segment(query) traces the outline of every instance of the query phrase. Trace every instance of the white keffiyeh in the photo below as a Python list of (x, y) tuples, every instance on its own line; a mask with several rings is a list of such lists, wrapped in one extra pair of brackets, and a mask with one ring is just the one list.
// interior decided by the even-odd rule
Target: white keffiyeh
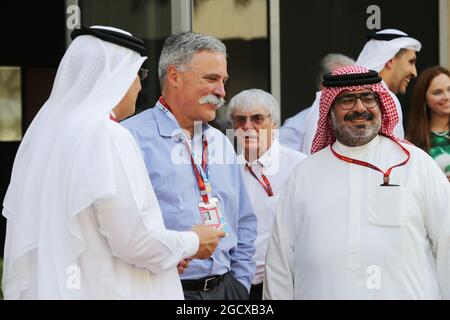
[(402, 37), (396, 38), (389, 41), (372, 39), (367, 42), (360, 54), (356, 62), (356, 64), (378, 72), (382, 70), (387, 62), (391, 59), (402, 49), (412, 49), (418, 53), (421, 49), (421, 43), (415, 39), (407, 36), (407, 34), (401, 31), (394, 29), (385, 29), (377, 32), (376, 34), (396, 34), (404, 36)]
[[(96, 200), (114, 194), (117, 186), (112, 173), (112, 157), (105, 128), (107, 116), (126, 94), (146, 57), (142, 57), (136, 52), (88, 35), (78, 37), (71, 43), (59, 66), (50, 97), (40, 110), (27, 131), (16, 155), (10, 184), (4, 200), (3, 215), (8, 219), (5, 253), (3, 284), (4, 296), (14, 299), (20, 297), (22, 291), (30, 287), (45, 283), (48, 291), (34, 294), (41, 297), (74, 297), (66, 285), (67, 267), (74, 264), (86, 245), (82, 240), (81, 231), (76, 215)], [(35, 277), (29, 276), (33, 258), (39, 261)]]

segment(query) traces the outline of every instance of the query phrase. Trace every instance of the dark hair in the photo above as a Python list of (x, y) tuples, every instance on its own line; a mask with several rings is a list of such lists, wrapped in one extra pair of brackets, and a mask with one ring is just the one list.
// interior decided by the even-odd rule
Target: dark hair
[(395, 55), (396, 58), (400, 58), (402, 55), (406, 53), (408, 49), (406, 48), (401, 48)]
[[(429, 123), (430, 119), (430, 112), (427, 111), (428, 107), (426, 104), (426, 93), (433, 79), (441, 74), (445, 74), (450, 77), (450, 71), (440, 66), (433, 66), (422, 71), (417, 79), (413, 90), (408, 120), (408, 124), (406, 132), (406, 138), (415, 145), (423, 150), (427, 151), (431, 148), (430, 135), (430, 127)], [(450, 115), (449, 120), (450, 122)]]

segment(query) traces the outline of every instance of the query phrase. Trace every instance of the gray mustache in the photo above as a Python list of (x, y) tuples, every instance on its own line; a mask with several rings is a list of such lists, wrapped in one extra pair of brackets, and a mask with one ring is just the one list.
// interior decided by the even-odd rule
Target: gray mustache
[(361, 113), (355, 111), (350, 114), (348, 114), (344, 116), (344, 120), (348, 121), (352, 121), (356, 119), (360, 119), (371, 120), (374, 118), (373, 114), (372, 114), (367, 111), (365, 111)]
[(202, 97), (199, 101), (200, 104), (211, 104), (215, 105), (219, 107), (223, 105), (225, 103), (225, 99), (220, 97), (214, 96), (216, 95), (209, 94), (209, 95)]

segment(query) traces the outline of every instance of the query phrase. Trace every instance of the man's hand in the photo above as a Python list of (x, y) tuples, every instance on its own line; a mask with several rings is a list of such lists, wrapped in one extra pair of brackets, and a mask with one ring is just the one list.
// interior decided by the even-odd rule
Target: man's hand
[(185, 269), (189, 266), (189, 262), (193, 259), (187, 258), (189, 259), (183, 259), (182, 262), (181, 260), (177, 266), (178, 273), (180, 274), (184, 273)]
[(206, 259), (210, 257), (219, 243), (220, 239), (225, 236), (225, 232), (223, 230), (219, 230), (213, 227), (201, 224), (192, 226), (191, 232), (192, 230), (198, 235), (199, 239), (199, 248), (196, 254), (191, 258), (196, 259)]

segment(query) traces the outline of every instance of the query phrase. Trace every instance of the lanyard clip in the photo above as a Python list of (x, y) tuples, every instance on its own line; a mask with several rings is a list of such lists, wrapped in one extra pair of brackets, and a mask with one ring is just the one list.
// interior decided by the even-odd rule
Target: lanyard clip
[(396, 184), (391, 184), (389, 183), (390, 179), (389, 175), (384, 175), (383, 182), (384, 183), (379, 186), (395, 187), (396, 187), (400, 186)]

